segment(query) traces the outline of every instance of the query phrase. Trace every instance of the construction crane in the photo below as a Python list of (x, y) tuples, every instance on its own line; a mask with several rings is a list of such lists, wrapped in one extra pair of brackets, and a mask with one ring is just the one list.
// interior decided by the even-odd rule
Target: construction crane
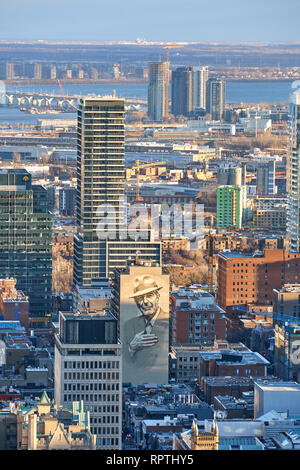
[[(61, 92), (65, 102), (66, 101), (67, 101), (62, 85), (59, 79), (57, 77), (57, 81)], [(77, 111), (79, 110), (79, 109), (70, 103), (68, 104), (72, 107)]]
[(276, 312), (272, 312), (264, 311), (257, 312), (253, 310), (251, 312), (251, 306), (234, 305), (231, 307), (234, 312), (234, 310), (244, 312), (250, 315), (257, 315), (265, 320), (270, 319), (277, 324), (279, 322), (283, 325), (284, 345), (284, 365), (286, 366), (284, 370), (286, 374), (284, 379), (288, 381), (290, 380), (291, 372), (291, 352), (292, 347), (291, 340), (291, 335), (294, 331), (295, 326), (300, 329), (300, 318), (295, 317), (288, 315)]
[(164, 46), (163, 49), (166, 49), (166, 62), (169, 62), (169, 49), (182, 48), (185, 46), (183, 45), (175, 45), (171, 46)]

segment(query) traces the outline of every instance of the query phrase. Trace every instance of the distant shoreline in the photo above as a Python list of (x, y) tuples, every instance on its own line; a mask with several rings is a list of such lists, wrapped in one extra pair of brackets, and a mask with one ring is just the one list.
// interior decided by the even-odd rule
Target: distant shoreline
[[(140, 79), (115, 80), (111, 79), (86, 80), (74, 79), (60, 79), (60, 83), (64, 85), (103, 85), (123, 85), (148, 84), (148, 80)], [(34, 85), (57, 85), (57, 79), (44, 79), (40, 80), (34, 79), (23, 79), (19, 80), (4, 80), (5, 85), (18, 86), (23, 85), (27, 86)], [(282, 78), (278, 79), (274, 78), (268, 79), (260, 79), (262, 78), (254, 79), (232, 79), (228, 80), (224, 79), (226, 83), (232, 83), (237, 82), (244, 83), (259, 82), (263, 83), (268, 82), (292, 82), (296, 80), (300, 80), (300, 76), (299, 78)]]

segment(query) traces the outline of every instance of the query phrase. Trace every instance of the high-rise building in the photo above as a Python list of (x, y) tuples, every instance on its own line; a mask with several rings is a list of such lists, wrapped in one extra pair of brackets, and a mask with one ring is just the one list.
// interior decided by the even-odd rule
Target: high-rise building
[(37, 79), (41, 79), (42, 77), (42, 64), (40, 63), (35, 63), (34, 66), (34, 78)]
[(193, 109), (193, 72), (192, 67), (180, 67), (172, 72), (172, 114), (175, 116), (181, 115), (188, 116)]
[(64, 187), (59, 190), (59, 209), (60, 213), (66, 216), (73, 216), (75, 212), (76, 196), (76, 189), (74, 188), (68, 187)]
[(220, 185), (225, 185), (238, 186), (245, 185), (245, 168), (240, 167), (228, 166), (222, 166), (218, 168), (217, 177), (217, 183)]
[(275, 160), (270, 160), (270, 161), (259, 163), (256, 170), (256, 179), (257, 177), (256, 186), (256, 193), (260, 195), (272, 195), (276, 193), (275, 178)]
[(6, 65), (6, 78), (7, 80), (11, 80), (14, 79), (15, 75), (14, 70), (14, 64), (12, 63), (7, 62)]
[(149, 77), (148, 94), (148, 115), (151, 120), (156, 121), (162, 121), (168, 117), (169, 111), (169, 62), (168, 61), (164, 62), (150, 62), (148, 70)]
[(300, 122), (299, 118), (300, 110), (300, 88), (291, 94), (290, 105), (290, 138), (287, 162), (287, 182), (288, 204), (287, 233), (288, 249), (294, 252), (300, 252)]
[(246, 218), (246, 207), (247, 203), (246, 186), (225, 186), (219, 186), (217, 190), (217, 227), (223, 228), (241, 228)]
[(141, 253), (141, 259), (161, 263), (161, 243), (151, 240), (150, 231), (145, 240), (138, 240), (138, 234), (132, 233), (130, 238), (125, 228), (124, 173), (124, 100), (114, 97), (88, 97), (81, 100), (78, 115), (78, 145), (77, 168), (77, 195), (76, 199), (77, 213), (77, 233), (74, 237), (74, 284), (84, 287), (91, 286), (93, 279), (103, 279), (111, 276), (115, 268), (126, 267), (128, 257), (135, 257), (137, 250)]
[(208, 76), (208, 67), (204, 66), (202, 67), (193, 66), (193, 105), (194, 109), (200, 108), (205, 110), (206, 106), (206, 91)]
[(217, 79), (212, 78), (207, 80), (206, 104), (206, 111), (211, 115), (211, 119), (216, 121), (222, 119), (225, 107), (225, 81), (215, 78)]
[(121, 345), (118, 339), (118, 331), (117, 320), (109, 311), (89, 312), (83, 313), (70, 313), (60, 312), (59, 321), (59, 332), (55, 336), (55, 400), (58, 406), (72, 405), (74, 401), (83, 401), (85, 410), (90, 412), (91, 432), (97, 436), (97, 448), (104, 449), (121, 449), (122, 413), (122, 376)]
[[(100, 274), (100, 266), (103, 256), (100, 252), (100, 242), (98, 230), (105, 229), (105, 223), (111, 226), (116, 236), (121, 224), (121, 209), (123, 201), (124, 169), (124, 100), (113, 98), (94, 98), (81, 99), (78, 115), (78, 144), (77, 167), (77, 222), (78, 232), (74, 238), (74, 284), (90, 286), (92, 278), (107, 277)], [(115, 209), (115, 216), (103, 222), (103, 215), (98, 215), (97, 211), (99, 206), (109, 206)]]
[(37, 185), (32, 185), (31, 176), (26, 170), (16, 169), (1, 169), (0, 174), (0, 278), (13, 277), (17, 280), (16, 289), (23, 291), (29, 298), (29, 310), (30, 318), (34, 317), (35, 321), (46, 316), (51, 313), (52, 297), (52, 218), (47, 208), (47, 192), (44, 187)]

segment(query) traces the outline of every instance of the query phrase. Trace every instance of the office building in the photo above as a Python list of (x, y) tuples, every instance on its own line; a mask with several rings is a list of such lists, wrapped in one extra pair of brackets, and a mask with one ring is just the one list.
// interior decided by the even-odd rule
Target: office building
[(74, 188), (69, 187), (65, 187), (60, 189), (59, 190), (59, 210), (62, 215), (71, 217), (74, 216), (75, 212), (76, 198), (76, 189)]
[(222, 228), (241, 228), (243, 224), (246, 220), (246, 209), (247, 203), (246, 186), (223, 186), (219, 186), (217, 190), (217, 227)]
[(287, 234), (288, 250), (295, 252), (300, 252), (300, 180), (299, 176), (300, 168), (300, 124), (299, 120), (300, 106), (300, 88), (291, 94), (290, 103), (290, 137), (287, 161), (287, 182), (288, 204)]
[(97, 435), (97, 449), (121, 449), (122, 411), (122, 376), (121, 345), (118, 339), (118, 331), (117, 320), (108, 310), (94, 310), (72, 313), (60, 312), (59, 319), (59, 331), (55, 336), (55, 400), (58, 406), (71, 405), (73, 401), (83, 401), (85, 410), (90, 412), (91, 432)]
[(203, 67), (199, 66), (192, 67), (193, 73), (193, 109), (206, 109), (206, 91), (208, 76), (208, 67), (204, 66)]
[(77, 232), (74, 237), (74, 285), (79, 285), (83, 287), (91, 286), (92, 280), (106, 278), (111, 276), (115, 268), (126, 267), (127, 261), (129, 257), (135, 258), (137, 250), (145, 260), (161, 263), (161, 244), (152, 240), (150, 231), (146, 233), (144, 239), (140, 241), (138, 232), (133, 231), (129, 232), (125, 226), (124, 181), (124, 100), (113, 97), (88, 97), (81, 100), (78, 113), (78, 139), (76, 213)]
[(175, 116), (183, 115), (184, 116), (188, 116), (193, 109), (193, 72), (192, 67), (180, 67), (172, 72), (172, 92), (171, 96), (172, 102), (172, 114)]
[(275, 184), (275, 160), (271, 160), (267, 162), (259, 163), (256, 170), (256, 193), (259, 195), (273, 195), (277, 192)]
[(148, 90), (148, 115), (151, 120), (160, 122), (167, 118), (169, 113), (169, 62), (150, 62), (148, 68), (149, 81)]
[(16, 279), (16, 289), (22, 291), (29, 299), (29, 314), (32, 321), (44, 320), (51, 313), (52, 297), (52, 218), (47, 208), (47, 192), (44, 187), (37, 185), (32, 185), (31, 176), (26, 170), (16, 169), (1, 169), (0, 174), (0, 278), (12, 277)]
[(211, 79), (213, 78), (207, 80), (206, 104), (206, 111), (210, 114), (213, 121), (218, 121), (222, 119), (225, 107), (225, 81), (218, 79)]
[(273, 301), (273, 289), (280, 289), (282, 285), (287, 284), (297, 283), (299, 275), (300, 254), (290, 253), (280, 249), (265, 249), (264, 252), (243, 253), (226, 250), (218, 254), (218, 305), (225, 310), (229, 307), (235, 305), (245, 305), (250, 304), (267, 305), (271, 305)]

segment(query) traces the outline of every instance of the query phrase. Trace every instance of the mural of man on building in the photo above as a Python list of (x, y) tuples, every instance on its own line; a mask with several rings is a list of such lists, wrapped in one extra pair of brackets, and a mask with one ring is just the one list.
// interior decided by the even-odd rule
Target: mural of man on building
[(128, 302), (131, 307), (129, 310), (134, 311), (134, 316), (121, 311), (121, 339), (123, 346), (123, 380), (138, 384), (139, 383), (167, 383), (168, 379), (169, 326), (168, 299), (166, 295), (169, 291), (169, 286), (165, 279), (147, 273), (133, 278), (133, 287), (130, 291), (127, 287)]

